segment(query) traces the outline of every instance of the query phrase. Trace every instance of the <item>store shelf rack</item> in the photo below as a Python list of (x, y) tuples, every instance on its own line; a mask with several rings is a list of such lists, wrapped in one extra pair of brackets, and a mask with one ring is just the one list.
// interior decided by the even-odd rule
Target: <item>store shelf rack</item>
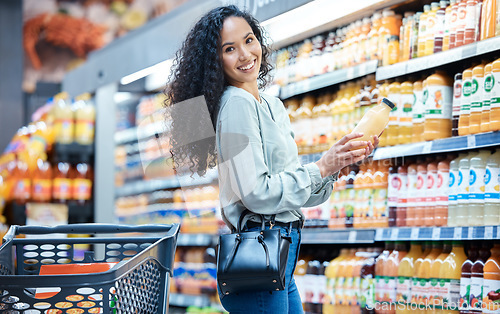
[(391, 228), (377, 229), (375, 233), (375, 241), (394, 241), (401, 240), (406, 241), (415, 240), (420, 241), (431, 240), (435, 241), (438, 240), (489, 240), (500, 239), (500, 226), (476, 226), (474, 227), (417, 227), (407, 228), (403, 227), (399, 228), (395, 227)]
[(417, 72), (433, 69), (440, 66), (461, 61), (468, 58), (479, 56), (499, 50), (500, 44), (500, 37), (496, 37), (485, 40), (437, 53), (432, 55), (409, 60), (410, 61), (400, 62), (393, 65), (382, 67), (378, 67), (376, 71), (376, 80), (379, 81), (390, 79)]
[(367, 243), (365, 244), (374, 243), (375, 239), (375, 229), (343, 229), (339, 230), (320, 228), (322, 229), (303, 229), (301, 243), (304, 244), (347, 244), (358, 243), (360, 244)]
[(293, 83), (287, 85), (281, 88), (280, 93), (280, 98), (284, 99), (326, 87), (341, 83), (370, 74), (375, 73), (377, 66), (378, 60), (372, 60), (356, 66), (338, 70)]
[(169, 304), (170, 306), (181, 307), (187, 307), (191, 306), (202, 307), (207, 307), (211, 305), (211, 302), (209, 297), (204, 295), (192, 295), (176, 293), (171, 293), (169, 297)]
[(214, 182), (217, 178), (217, 171), (208, 171), (204, 177), (200, 177), (195, 174), (192, 179), (190, 175), (187, 175), (162, 179), (157, 179), (127, 183), (115, 190), (115, 196), (120, 197), (152, 192), (154, 191), (168, 189), (209, 184)]
[(166, 121), (158, 121), (148, 125), (144, 127), (134, 127), (130, 128), (120, 131), (116, 132), (114, 137), (116, 145), (121, 145), (130, 142), (137, 141), (148, 138), (152, 136), (159, 135), (163, 134), (167, 129), (168, 125), (167, 125)]

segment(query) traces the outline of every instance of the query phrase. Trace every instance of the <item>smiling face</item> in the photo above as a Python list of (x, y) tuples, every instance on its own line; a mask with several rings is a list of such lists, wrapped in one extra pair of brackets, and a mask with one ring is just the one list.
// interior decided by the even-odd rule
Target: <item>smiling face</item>
[(262, 49), (258, 40), (255, 36), (250, 26), (244, 18), (232, 16), (225, 19), (221, 33), (221, 53), (225, 77), (229, 84), (246, 90), (253, 93), (258, 91), (257, 79), (260, 71), (262, 56)]

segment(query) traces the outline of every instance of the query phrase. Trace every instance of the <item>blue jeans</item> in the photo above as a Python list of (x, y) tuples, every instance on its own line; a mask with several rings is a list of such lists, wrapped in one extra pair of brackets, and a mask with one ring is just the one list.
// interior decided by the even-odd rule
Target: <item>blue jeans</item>
[[(249, 292), (236, 294), (223, 295), (218, 291), (221, 302), (225, 310), (231, 313), (283, 313), (303, 313), (302, 303), (293, 277), (293, 273), (297, 262), (301, 238), (301, 229), (275, 226), (274, 228), (280, 228), (283, 235), (290, 235), (292, 240), (289, 250), (288, 259), (285, 275), (285, 289), (281, 291), (276, 291), (272, 292), (266, 291)], [(251, 230), (260, 230), (260, 227), (248, 229)]]

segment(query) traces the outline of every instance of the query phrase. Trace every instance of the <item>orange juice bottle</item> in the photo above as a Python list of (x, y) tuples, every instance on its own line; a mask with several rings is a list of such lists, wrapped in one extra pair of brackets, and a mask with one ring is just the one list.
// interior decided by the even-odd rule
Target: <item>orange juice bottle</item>
[(426, 110), (424, 126), (424, 139), (427, 141), (451, 136), (451, 130), (453, 83), (451, 79), (443, 72), (438, 71), (427, 78), (427, 82), (428, 96), (425, 105)]
[(419, 308), (419, 303), (422, 298), (423, 291), (420, 287), (420, 284), (418, 274), (422, 263), (427, 256), (431, 252), (432, 248), (432, 243), (433, 242), (429, 241), (424, 242), (422, 247), (423, 251), (414, 261), (414, 267), (413, 271), (411, 285), (412, 283), (411, 290), (411, 299), (410, 303), (412, 312), (421, 313), (424, 311)]
[(374, 107), (367, 111), (363, 117), (352, 131), (354, 133), (363, 133), (363, 137), (355, 139), (355, 141), (371, 141), (373, 144), (373, 136), (375, 135), (379, 136), (383, 131), (386, 126), (390, 121), (392, 112), (396, 109), (394, 104), (386, 98), (384, 98), (381, 104)]
[(411, 313), (411, 308), (412, 290), (411, 292), (413, 278), (415, 269), (415, 262), (418, 257), (422, 255), (422, 246), (421, 242), (412, 241), (410, 249), (408, 253), (402, 258), (398, 268), (397, 294), (396, 298), (398, 305), (396, 309), (396, 313), (400, 314)]
[(483, 313), (490, 314), (496, 313), (500, 310), (500, 306), (497, 301), (499, 296), (500, 284), (500, 243), (495, 243), (491, 251), (491, 257), (488, 259), (483, 268), (483, 294), (482, 307)]
[(483, 84), (484, 86), (484, 64), (479, 64), (473, 68), (472, 73), (472, 81), (471, 102), (471, 106), (469, 120), (469, 134), (475, 134), (480, 132), (480, 128), (482, 116)]
[(32, 181), (31, 178), (31, 172), (28, 166), (28, 161), (29, 159), (26, 153), (20, 153), (18, 155), (14, 170), (12, 173), (12, 181), (14, 182), (13, 189), (13, 201), (18, 204), (26, 204), (31, 198), (32, 189), (31, 186)]
[(435, 209), (435, 217), (434, 221), (436, 226), (447, 226), (448, 210), (449, 181), (450, 160), (443, 160), (438, 162), (437, 169), (436, 196)]
[(427, 180), (427, 168), (426, 164), (422, 161), (420, 161), (417, 166), (417, 180), (416, 187), (415, 210), (415, 226), (424, 226), (425, 222), (425, 212), (428, 205), (426, 202)]
[(483, 0), (482, 7), (480, 23), (480, 40), (482, 40), (496, 36), (495, 35), (495, 29), (497, 25), (497, 13), (496, 15), (498, 5), (496, 0)]
[(375, 271), (375, 267), (376, 257), (381, 253), (375, 248), (369, 248), (366, 255), (367, 257), (364, 261), (360, 271), (361, 282), (360, 284), (361, 288), (360, 295), (361, 295), (360, 300), (361, 313), (366, 314), (374, 312), (369, 310), (374, 308), (375, 296), (375, 290), (374, 281)]
[(412, 142), (419, 142), (423, 141), (424, 112), (423, 93), (423, 82), (419, 80), (413, 83), (414, 103), (412, 107), (413, 116), (412, 119)]
[(94, 142), (95, 124), (96, 113), (94, 105), (91, 102), (91, 98), (90, 94), (86, 93), (77, 97), (74, 110), (75, 120), (75, 141), (80, 144), (85, 145), (89, 145)]
[(446, 7), (445, 12), (444, 33), (443, 42), (443, 46), (442, 51), (446, 51), (450, 49), (450, 36), (451, 32), (452, 16), (452, 9), (453, 5), (455, 2), (455, 0), (451, 0), (449, 5)]
[(408, 253), (405, 243), (401, 241), (396, 241), (394, 249), (389, 256), (384, 266), (385, 270), (387, 287), (388, 291), (389, 300), (388, 301), (390, 305), (389, 310), (385, 313), (395, 313), (397, 298), (398, 269), (401, 261)]
[(330, 261), (329, 265), (325, 268), (325, 275), (327, 279), (327, 286), (326, 291), (325, 302), (323, 306), (323, 313), (328, 314), (332, 314), (336, 312), (334, 312), (335, 298), (335, 292), (336, 280), (338, 273), (338, 269), (340, 261), (346, 257), (348, 253), (348, 249), (342, 248), (340, 252), (339, 256)]
[(80, 205), (88, 204), (90, 202), (92, 195), (93, 171), (92, 167), (88, 162), (88, 160), (82, 159), (82, 161), (77, 164), (74, 171), (75, 175), (73, 180), (72, 195), (72, 200), (76, 201)]
[[(385, 81), (379, 88), (379, 92), (378, 103), (381, 104), (383, 98), (387, 98), (389, 94), (389, 85), (388, 81)], [(384, 147), (388, 145), (387, 142), (387, 126), (381, 135), (379, 141), (379, 147)], [(392, 100), (390, 101), (394, 103)]]
[(407, 204), (406, 225), (409, 226), (416, 226), (416, 208), (417, 186), (417, 163), (411, 163), (408, 167), (408, 172), (407, 176), (408, 180), (407, 197)]
[(437, 2), (432, 2), (430, 11), (428, 12), (426, 26), (425, 54), (427, 56), (433, 54), (434, 50), (434, 43), (436, 31), (437, 16), (437, 12), (439, 9), (439, 3)]
[(37, 161), (37, 168), (33, 171), (32, 182), (32, 200), (35, 202), (50, 202), (51, 198), (52, 186), (52, 169), (50, 164), (47, 160), (47, 155), (42, 155)]
[[(439, 313), (448, 314), (453, 314), (459, 312), (458, 304), (459, 306), (460, 292), (461, 266), (467, 258), (465, 254), (463, 244), (459, 241), (452, 241), (452, 250), (446, 258), (440, 268), (439, 275), (440, 281), (440, 285), (444, 285), (444, 289), (442, 290), (443, 300), (443, 310)], [(444, 298), (446, 298), (448, 302), (444, 302)]]
[(388, 189), (388, 199), (389, 221), (389, 227), (392, 227), (396, 225), (397, 207), (398, 196), (399, 198), (398, 192), (400, 189), (400, 185), (401, 183), (399, 177), (398, 178), (397, 165), (393, 163), (389, 168), (389, 176), (388, 180), (389, 184)]
[[(380, 160), (377, 167), (377, 171), (374, 173), (373, 180), (373, 212), (371, 217), (368, 217), (370, 224), (374, 225), (375, 219), (379, 217), (383, 217), (384, 219), (388, 217), (388, 188), (389, 166), (385, 160)], [(385, 220), (382, 223), (385, 228), (386, 225)]]
[(469, 127), (470, 110), (472, 90), (472, 68), (464, 70), (462, 77), (462, 90), (461, 105), (459, 121), (458, 128), (458, 134), (461, 136), (470, 134)]
[(453, 93), (452, 117), (452, 137), (457, 136), (459, 135), (458, 130), (459, 120), (461, 108), (462, 88), (462, 73), (457, 73), (454, 78)]
[[(385, 281), (386, 277), (386, 268), (385, 266), (388, 260), (389, 255), (391, 254), (394, 248), (394, 242), (386, 242), (384, 250), (378, 257), (376, 261), (375, 268), (375, 301), (378, 307), (381, 308), (383, 304), (387, 304), (389, 297), (389, 292)], [(384, 313), (384, 311), (377, 311), (377, 313)]]
[(398, 113), (397, 109), (401, 104), (401, 96), (400, 91), (401, 84), (398, 82), (394, 82), (389, 85), (389, 94), (388, 96), (389, 100), (395, 104), (395, 106), (392, 110), (389, 116), (389, 122), (387, 126), (387, 145), (389, 146), (398, 145), (399, 136)]
[(398, 178), (400, 182), (399, 185), (399, 189), (397, 193), (398, 197), (397, 201), (396, 218), (396, 226), (401, 227), (406, 226), (407, 207), (408, 195), (408, 184), (407, 165), (403, 164), (404, 165), (399, 166), (397, 170)]
[(417, 56), (420, 57), (426, 56), (426, 45), (428, 20), (428, 16), (431, 8), (430, 5), (424, 5), (424, 11), (420, 17), (418, 35), (418, 47)]
[(443, 250), (431, 264), (431, 277), (429, 291), (430, 294), (429, 303), (433, 309), (429, 313), (435, 313), (442, 308), (443, 302), (443, 297), (440, 285), (440, 270), (443, 263), (452, 250), (451, 241), (444, 241)]
[(451, 0), (450, 4), (451, 8), (450, 19), (450, 38), (449, 49), (455, 48), (456, 46), (456, 31), (458, 24), (458, 4), (461, 0)]
[(439, 7), (437, 11), (436, 12), (436, 23), (434, 29), (434, 44), (433, 51), (434, 53), (439, 52), (444, 50), (444, 46), (445, 24), (445, 20), (446, 10), (448, 3), (447, 1), (441, 0), (439, 3)]
[(64, 92), (58, 94), (54, 97), (54, 101), (53, 114), (55, 119), (54, 124), (55, 142), (62, 144), (68, 144), (73, 142), (74, 138), (74, 115), (73, 111), (71, 107), (68, 103), (68, 94)]
[(466, 9), (466, 18), (464, 36), (464, 45), (472, 43), (476, 41), (476, 29), (478, 28), (479, 16), (476, 17), (476, 13), (477, 9), (476, 7), (478, 2), (477, 0), (467, 0)]
[(484, 85), (479, 87), (483, 89), (482, 107), (481, 118), (480, 128), (480, 132), (485, 132), (489, 131), (490, 127), (490, 120), (489, 122), (490, 114), (490, 108), (491, 92), (494, 85), (493, 77), (492, 72), (492, 63), (487, 63), (484, 68)]
[(413, 89), (413, 85), (410, 81), (406, 81), (401, 84), (400, 105), (397, 110), (399, 126), (398, 141), (399, 144), (404, 144), (411, 143), (413, 130), (412, 129), (412, 120), (413, 116), (412, 109), (414, 100)]
[(456, 32), (455, 47), (459, 47), (463, 45), (464, 45), (464, 40), (466, 23), (467, 19), (467, 0), (462, 0), (456, 3), (458, 4), (457, 8), (457, 21)]
[(417, 303), (422, 310), (422, 313), (428, 313), (424, 310), (430, 305), (431, 305), (430, 301), (431, 297), (431, 277), (432, 279), (431, 267), (434, 261), (443, 251), (443, 247), (441, 242), (437, 241), (432, 243), (432, 249), (429, 253), (424, 259), (418, 269), (417, 276), (417, 286), (418, 296)]
[(52, 201), (59, 203), (67, 203), (71, 199), (72, 193), (72, 187), (73, 169), (68, 161), (67, 163), (68, 157), (66, 156), (61, 156), (57, 163), (54, 167), (53, 174), (53, 180), (52, 187), (53, 185), (52, 196)]
[(495, 131), (500, 130), (500, 80), (500, 58), (493, 62), (492, 66), (493, 84), (491, 91), (490, 110), (490, 126), (489, 131)]
[(425, 200), (426, 204), (424, 212), (424, 226), (435, 226), (436, 224), (435, 220), (436, 216), (436, 204), (437, 190), (438, 181), (437, 167), (438, 161), (434, 161), (427, 164), (427, 178), (426, 195)]
[(371, 28), (368, 34), (368, 40), (369, 50), (370, 60), (375, 60), (379, 59), (378, 53), (379, 37), (379, 31), (381, 24), (381, 20), (382, 16), (379, 12), (375, 12), (371, 18), (371, 22), (372, 22)]

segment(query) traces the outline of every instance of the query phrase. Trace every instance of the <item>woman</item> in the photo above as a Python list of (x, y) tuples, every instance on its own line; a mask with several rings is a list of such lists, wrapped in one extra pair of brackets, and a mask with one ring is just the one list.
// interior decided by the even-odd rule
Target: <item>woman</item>
[[(230, 313), (302, 313), (301, 301), (293, 277), (300, 245), (300, 229), (305, 218), (300, 207), (314, 206), (327, 201), (338, 173), (343, 167), (362, 160), (372, 152), (374, 147), (371, 142), (349, 141), (363, 135), (351, 134), (345, 136), (330, 149), (319, 161), (302, 166), (298, 159), (297, 149), (286, 110), (279, 99), (259, 92), (268, 81), (268, 74), (271, 69), (269, 61), (270, 50), (266, 45), (262, 29), (253, 17), (234, 6), (227, 6), (214, 9), (201, 18), (189, 33), (181, 49), (177, 54), (170, 88), (167, 92), (173, 108), (181, 102), (203, 94), (216, 136), (203, 141), (190, 141), (185, 138), (203, 131), (198, 121), (187, 121), (176, 109), (172, 110), (172, 131), (171, 138), (172, 152), (177, 166), (188, 165), (191, 171), (204, 174), (207, 169), (218, 165), (220, 196), (223, 220), (233, 231), (244, 208), (267, 217), (275, 214), (276, 226), (292, 238), (286, 272), (286, 287), (284, 291), (272, 292), (267, 291), (220, 295), (222, 304)], [(260, 227), (257, 215), (251, 215), (245, 225), (250, 229)], [(379, 143), (376, 136), (373, 143)], [(186, 124), (191, 128), (187, 132)]]

